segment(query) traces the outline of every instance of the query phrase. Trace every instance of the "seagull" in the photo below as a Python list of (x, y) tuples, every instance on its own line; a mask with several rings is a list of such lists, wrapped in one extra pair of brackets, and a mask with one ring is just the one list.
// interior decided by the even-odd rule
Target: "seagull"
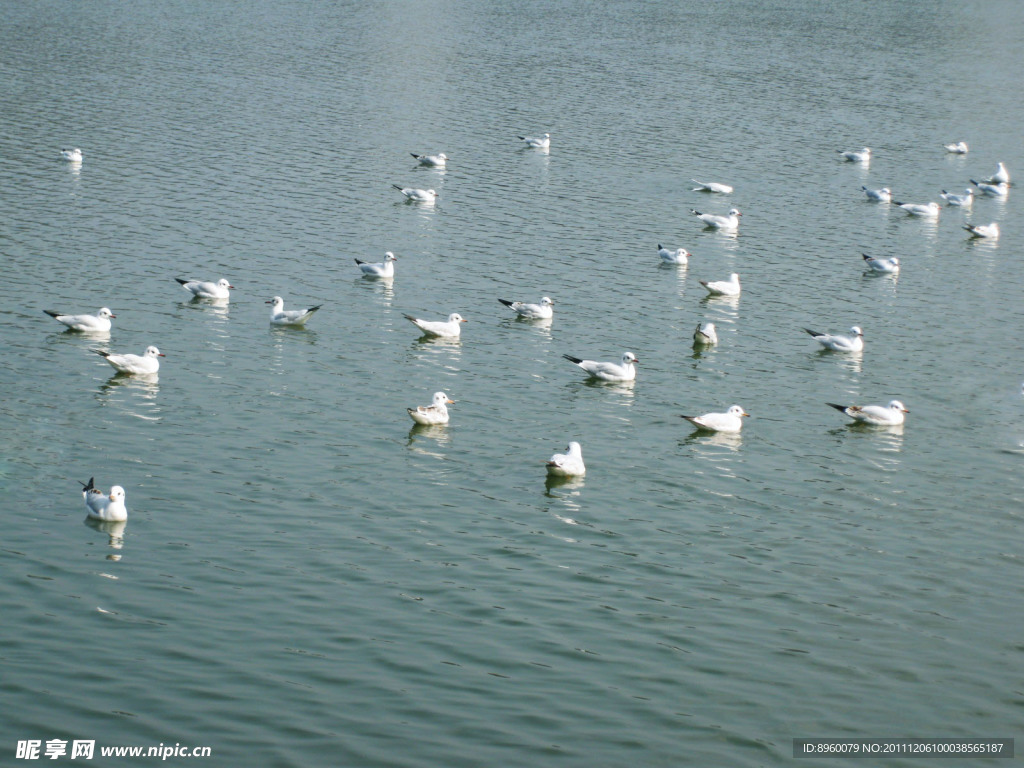
[(81, 163), (83, 159), (82, 149), (76, 148), (63, 148), (60, 153), (64, 159), (74, 163)]
[(892, 194), (890, 189), (886, 187), (879, 189), (870, 189), (862, 185), (862, 189), (865, 193), (868, 199), (872, 201), (888, 203), (892, 202)]
[(670, 264), (685, 265), (688, 263), (688, 258), (690, 254), (685, 248), (680, 248), (673, 250), (667, 249), (658, 244), (658, 252), (663, 262)]
[(90, 478), (89, 483), (80, 483), (83, 487), (82, 493), (88, 512), (88, 518), (104, 521), (125, 521), (127, 517), (127, 510), (124, 503), (125, 491), (121, 486), (112, 486), (109, 495), (104, 494), (94, 487), (94, 478)]
[(446, 405), (455, 403), (443, 392), (436, 392), (433, 396), (432, 404), (428, 406), (419, 406), (415, 408), (407, 408), (407, 411), (415, 423), (423, 425), (435, 425), (446, 424), (450, 421)]
[(749, 416), (740, 405), (733, 405), (724, 413), (708, 413), (701, 416), (682, 416), (700, 429), (708, 431), (736, 433), (742, 430), (742, 418)]
[(990, 238), (998, 238), (1000, 234), (998, 225), (995, 221), (987, 225), (965, 225), (964, 229), (969, 232), (973, 237)]
[(323, 305), (318, 305), (308, 308), (297, 310), (283, 310), (284, 302), (281, 297), (276, 296), (264, 303), (273, 305), (271, 310), (270, 319), (270, 323), (274, 325), (293, 326), (303, 326), (316, 311), (320, 309)]
[(694, 209), (690, 209), (692, 213), (698, 217), (704, 223), (706, 227), (730, 231), (734, 231), (738, 229), (739, 223), (739, 217), (742, 215), (738, 209), (732, 207), (726, 216), (711, 214), (704, 214)]
[(550, 147), (550, 133), (546, 133), (539, 137), (518, 136), (519, 139), (525, 142), (528, 148), (546, 149)]
[(1010, 184), (1010, 175), (1002, 162), (998, 162), (997, 171), (988, 179), (986, 181), (993, 184)]
[(1008, 182), (998, 182), (994, 183), (980, 182), (971, 179), (971, 183), (978, 187), (985, 195), (993, 197), (1003, 197), (1007, 195), (1009, 187)]
[(968, 151), (968, 147), (967, 143), (963, 141), (945, 144), (943, 146), (948, 153), (961, 154), (966, 154)]
[(843, 159), (850, 162), (859, 162), (864, 163), (869, 162), (872, 150), (865, 146), (863, 149), (859, 150), (849, 151), (837, 150)]
[(974, 197), (974, 191), (968, 187), (963, 194), (950, 193), (945, 190), (942, 191), (940, 196), (947, 201), (950, 206), (958, 206), (967, 208), (972, 206)]
[(442, 153), (435, 155), (420, 155), (413, 153), (409, 153), (422, 165), (437, 168), (446, 168), (446, 162), (448, 158), (446, 154)]
[(635, 364), (639, 361), (632, 352), (627, 351), (622, 355), (621, 364), (610, 362), (599, 362), (588, 360), (583, 360), (564, 353), (563, 357), (583, 369), (590, 377), (610, 381), (633, 381), (636, 376)]
[(581, 447), (578, 442), (573, 441), (568, 443), (565, 454), (553, 454), (546, 464), (548, 475), (563, 477), (583, 476), (586, 470), (583, 460)]
[(459, 337), (461, 333), (461, 323), (467, 321), (457, 313), (453, 313), (448, 316), (447, 321), (430, 321), (416, 318), (407, 314), (403, 314), (404, 317), (423, 331), (425, 335), (452, 338)]
[(364, 276), (375, 278), (392, 278), (394, 275), (394, 262), (398, 259), (391, 251), (385, 253), (384, 263), (370, 263), (362, 261), (358, 259), (354, 259), (355, 263), (358, 265)]
[(693, 335), (694, 345), (713, 345), (718, 343), (718, 339), (716, 329), (713, 323), (705, 321), (698, 324)]
[(704, 191), (725, 194), (729, 194), (733, 192), (733, 187), (726, 184), (714, 182), (707, 183), (701, 182), (695, 179), (690, 179), (693, 183), (699, 185), (691, 191)]
[(553, 301), (549, 297), (543, 296), (538, 304), (525, 303), (520, 301), (511, 301), (503, 299), (498, 299), (498, 301), (513, 310), (520, 318), (529, 319), (550, 319), (553, 315)]
[(403, 188), (396, 185), (391, 185), (397, 190), (401, 192), (407, 199), (407, 201), (428, 204), (433, 204), (439, 195), (434, 189)]
[(913, 216), (930, 217), (937, 217), (941, 210), (940, 206), (933, 201), (926, 204), (906, 203), (902, 203), (898, 201), (894, 201), (897, 206), (901, 208), (909, 214)]
[(234, 288), (226, 279), (219, 279), (216, 283), (199, 281), (191, 281), (178, 278), (175, 278), (183, 288), (191, 292), (195, 298), (218, 299), (228, 299), (230, 296), (230, 290)]
[(739, 274), (735, 273), (731, 273), (729, 281), (700, 281), (700, 284), (705, 287), (711, 296), (739, 296), (740, 290)]
[(67, 326), (72, 330), (84, 332), (109, 332), (111, 328), (110, 318), (116, 318), (109, 308), (103, 307), (94, 315), (70, 315), (62, 314), (52, 310), (44, 310), (45, 314), (49, 315)]
[(844, 413), (859, 423), (882, 426), (894, 426), (904, 424), (905, 414), (910, 413), (899, 400), (893, 400), (886, 406), (875, 405), (859, 406), (855, 405), (847, 406), (831, 403), (826, 404)]
[(145, 375), (158, 373), (159, 367), (159, 357), (164, 357), (157, 347), (151, 345), (147, 347), (142, 356), (131, 354), (115, 354), (100, 350), (92, 350), (106, 359), (108, 363), (121, 373), (136, 375)]
[(898, 257), (884, 258), (880, 258), (872, 257), (866, 254), (862, 254), (866, 267), (873, 271), (881, 273), (899, 273), (900, 265)]
[(864, 349), (863, 334), (862, 329), (858, 326), (854, 326), (850, 328), (851, 336), (847, 336), (828, 334), (824, 334), (805, 328), (804, 330), (809, 334), (825, 348), (829, 350), (841, 352), (860, 352)]

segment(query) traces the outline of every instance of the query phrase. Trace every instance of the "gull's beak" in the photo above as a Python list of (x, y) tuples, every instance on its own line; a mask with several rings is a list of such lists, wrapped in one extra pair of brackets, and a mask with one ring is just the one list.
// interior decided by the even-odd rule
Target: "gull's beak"
[(446, 403), (450, 404), (454, 404), (455, 402), (454, 400), (448, 399), (447, 398)]
[(461, 322), (467, 322), (467, 319), (464, 318), (459, 321)]
[(114, 501), (115, 499), (113, 494), (111, 494), (107, 497), (110, 501)]
[(235, 288), (235, 286), (231, 285), (229, 285), (228, 288), (234, 290)]
[(116, 318), (117, 316), (112, 313), (111, 313), (110, 317), (112, 318)]
[(908, 413), (909, 415), (910, 411), (907, 409), (905, 408), (901, 410), (903, 411), (901, 412)]
[(165, 354), (161, 353), (159, 354), (158, 355), (158, 356), (163, 357), (165, 357)]
[(749, 413), (743, 412), (741, 415), (744, 417), (749, 417), (750, 415)]

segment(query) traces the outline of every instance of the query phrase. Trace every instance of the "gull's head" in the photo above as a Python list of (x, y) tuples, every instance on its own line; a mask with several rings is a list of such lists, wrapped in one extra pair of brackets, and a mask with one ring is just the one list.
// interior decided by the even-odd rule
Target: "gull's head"
[(115, 316), (110, 309), (106, 307), (103, 307), (98, 311), (97, 316), (101, 318), (116, 318), (116, 314)]
[(738, 417), (747, 417), (751, 414), (746, 413), (742, 407), (738, 405), (732, 405), (728, 410), (728, 414)]
[(453, 313), (449, 315), (447, 322), (451, 323), (455, 322), (462, 323), (467, 321), (457, 313)]
[(729, 210), (729, 215), (732, 216), (742, 216), (742, 214), (738, 209), (734, 208), (733, 208)]
[(628, 351), (623, 354), (622, 359), (623, 364), (626, 365), (637, 363), (640, 361), (638, 359), (632, 352)]
[(883, 194), (887, 195), (891, 195), (891, 189), (887, 187), (885, 187), (880, 190)]
[(445, 392), (436, 392), (433, 397), (433, 404), (436, 406), (448, 404), (454, 404), (455, 401), (449, 399)]
[(123, 501), (125, 497), (125, 490), (120, 486), (112, 486), (108, 499), (113, 502)]
[(396, 261), (397, 257), (393, 254), (394, 253), (389, 251), (385, 253), (385, 262)]
[(580, 443), (575, 441), (570, 441), (567, 446), (566, 453), (573, 456), (581, 456), (582, 451)]
[(222, 279), (218, 280), (216, 284), (218, 288), (227, 289), (234, 289), (234, 286), (230, 284), (228, 280), (222, 278)]
[(546, 306), (552, 306), (554, 301), (549, 297), (545, 296), (541, 298), (540, 304)]
[(165, 355), (161, 353), (157, 347), (151, 345), (146, 348), (144, 356), (153, 358), (156, 357), (165, 357)]
[(853, 326), (849, 329), (854, 336), (861, 337), (864, 335), (861, 327), (857, 326)]
[(264, 303), (271, 304), (275, 310), (281, 308), (283, 305), (283, 300), (280, 296), (276, 296), (271, 299), (272, 300), (268, 300)]
[(893, 400), (889, 403), (888, 408), (899, 412), (906, 413), (910, 413), (908, 409), (906, 409), (902, 402), (898, 400)]
[(431, 197), (436, 197), (439, 195), (436, 191), (432, 189), (428, 189), (427, 191), (428, 195), (433, 196)]
[(449, 159), (447, 155), (443, 152), (438, 155), (438, 156), (441, 160), (445, 160)]
[(732, 273), (730, 276), (730, 281), (734, 283), (739, 283), (739, 277), (738, 273)]

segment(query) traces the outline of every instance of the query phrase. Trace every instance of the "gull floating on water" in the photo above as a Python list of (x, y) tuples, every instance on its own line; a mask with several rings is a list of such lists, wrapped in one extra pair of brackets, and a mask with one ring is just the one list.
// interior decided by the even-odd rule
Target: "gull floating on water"
[(895, 273), (899, 271), (900, 267), (899, 259), (897, 257), (883, 258), (872, 257), (866, 254), (862, 254), (866, 267), (873, 271), (881, 273)]
[(968, 151), (968, 144), (963, 141), (957, 141), (959, 142), (944, 144), (943, 146), (948, 153), (961, 154), (966, 154)]
[(565, 477), (572, 477), (585, 475), (586, 470), (582, 455), (581, 445), (577, 442), (573, 441), (568, 443), (565, 454), (553, 454), (547, 463), (547, 473), (552, 476)]
[(436, 392), (433, 396), (432, 404), (428, 406), (419, 406), (415, 408), (407, 408), (407, 412), (415, 423), (423, 425), (440, 425), (449, 423), (449, 415), (446, 405), (455, 403), (443, 392)]
[(888, 203), (892, 202), (892, 193), (890, 189), (886, 187), (878, 189), (870, 189), (862, 185), (862, 189), (865, 193), (868, 199), (872, 201)]
[(749, 416), (740, 405), (733, 405), (724, 413), (709, 413), (699, 416), (681, 416), (701, 429), (708, 431), (733, 433), (741, 431), (743, 423), (742, 419)]
[(195, 298), (218, 299), (229, 299), (230, 295), (230, 290), (234, 288), (227, 279), (220, 279), (216, 282), (193, 281), (177, 278), (174, 279), (185, 289), (191, 292)]
[(739, 277), (738, 273), (731, 273), (729, 281), (699, 281), (712, 296), (738, 296), (741, 292)]
[(409, 153), (422, 165), (437, 168), (445, 168), (448, 157), (445, 153), (441, 153), (434, 155), (421, 155), (413, 153)]
[(526, 143), (527, 147), (531, 148), (546, 149), (550, 147), (550, 133), (545, 133), (540, 137), (517, 136), (518, 138)]
[(673, 250), (668, 249), (659, 244), (658, 247), (658, 253), (663, 262), (671, 264), (682, 265), (687, 265), (690, 253), (684, 248), (680, 248)]
[(905, 420), (905, 414), (910, 413), (899, 400), (893, 400), (886, 406), (875, 405), (859, 406), (855, 405), (847, 406), (831, 403), (826, 404), (842, 412), (859, 423), (882, 426), (894, 426), (903, 424)]
[(461, 333), (461, 324), (467, 321), (457, 313), (453, 313), (448, 316), (447, 321), (430, 321), (417, 318), (407, 314), (403, 314), (404, 317), (423, 331), (425, 335), (440, 337), (452, 338), (459, 337)]
[(305, 324), (315, 312), (319, 310), (323, 305), (318, 305), (308, 308), (296, 310), (284, 310), (284, 301), (280, 296), (276, 296), (264, 303), (273, 304), (270, 315), (270, 321), (272, 325), (293, 326), (301, 326)]
[(148, 346), (142, 356), (131, 354), (115, 354), (100, 350), (92, 350), (99, 355), (105, 358), (109, 364), (121, 373), (136, 375), (146, 375), (158, 373), (159, 367), (159, 357), (165, 357), (156, 346)]
[(979, 182), (971, 179), (971, 183), (978, 187), (978, 189), (986, 195), (992, 197), (1003, 197), (1008, 194), (1009, 186), (1008, 182), (999, 182), (995, 183)]
[(513, 301), (502, 299), (497, 300), (515, 312), (519, 317), (527, 319), (550, 319), (553, 315), (553, 302), (549, 297), (543, 296), (538, 304), (526, 303), (519, 301)]
[(83, 154), (81, 149), (77, 148), (63, 148), (60, 153), (64, 159), (74, 163), (81, 163), (83, 159)]
[(974, 198), (974, 191), (968, 187), (963, 194), (950, 193), (943, 189), (940, 196), (951, 206), (958, 206), (967, 208), (972, 206)]
[(51, 310), (44, 310), (45, 313), (67, 326), (72, 330), (84, 332), (109, 332), (112, 326), (110, 319), (116, 317), (109, 308), (103, 307), (94, 315), (67, 315)]
[(635, 365), (639, 361), (632, 352), (627, 351), (622, 356), (620, 363), (585, 360), (564, 354), (563, 357), (578, 366), (594, 378), (610, 381), (633, 381), (637, 375)]
[(392, 252), (388, 251), (385, 255), (384, 261), (380, 263), (370, 263), (355, 259), (354, 260), (364, 275), (368, 277), (381, 278), (390, 278), (394, 276), (394, 262), (398, 259)]
[(865, 163), (869, 161), (871, 157), (872, 149), (865, 147), (860, 150), (843, 151), (845, 150), (837, 150), (843, 159), (850, 162), (858, 162)]
[(707, 183), (699, 181), (695, 179), (690, 179), (693, 183), (699, 185), (691, 191), (704, 191), (725, 194), (729, 194), (733, 192), (733, 187), (724, 183), (712, 182)]
[(391, 185), (397, 190), (401, 192), (407, 199), (407, 201), (412, 202), (428, 204), (433, 204), (439, 195), (435, 190), (431, 189), (407, 188), (403, 188), (397, 185)]
[(933, 201), (926, 204), (904, 203), (894, 201), (896, 205), (912, 216), (929, 217), (937, 217), (941, 211), (941, 207)]
[(96, 520), (117, 522), (127, 520), (127, 510), (125, 506), (125, 490), (120, 486), (112, 486), (109, 495), (105, 494), (94, 486), (94, 478), (90, 478), (89, 483), (80, 483), (84, 487), (82, 492), (89, 518)]
[(702, 213), (694, 209), (690, 209), (692, 213), (698, 217), (707, 227), (729, 231), (734, 231), (738, 229), (739, 223), (739, 218), (743, 214), (737, 209), (732, 207), (726, 216), (711, 214)]
[(714, 323), (705, 321), (697, 325), (693, 335), (694, 345), (713, 345), (718, 343), (718, 337)]
[(1005, 166), (1002, 162), (999, 162), (997, 166), (997, 170), (990, 178), (986, 179), (987, 182), (993, 184), (1010, 184), (1010, 176)]
[(964, 229), (970, 233), (973, 237), (988, 238), (998, 238), (1000, 233), (998, 225), (995, 221), (985, 225), (965, 225)]
[(824, 334), (805, 328), (804, 330), (809, 334), (825, 348), (833, 351), (844, 352), (860, 352), (864, 349), (863, 334), (862, 329), (858, 326), (853, 326), (850, 330), (852, 335), (848, 336), (829, 334)]

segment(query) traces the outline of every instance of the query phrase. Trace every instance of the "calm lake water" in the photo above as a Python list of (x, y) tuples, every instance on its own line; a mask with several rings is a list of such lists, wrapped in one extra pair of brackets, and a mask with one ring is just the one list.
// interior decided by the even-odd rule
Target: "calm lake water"
[[(791, 757), (796, 737), (1012, 737), (1021, 735), (1024, 395), (1021, 190), (923, 221), (865, 199), (860, 187), (892, 187), (899, 201), (926, 202), (993, 173), (999, 160), (1022, 176), (1024, 6), (1014, 0), (970, 2), (768, 0), (496, 3), (0, 2), (0, 253), (3, 257), (0, 475), (8, 497), (0, 559), (1, 754), (12, 764), (18, 740), (96, 740), (98, 766), (100, 746), (208, 745), (215, 766), (708, 766), (845, 765)], [(124, 486), (131, 516), (121, 528), (86, 523), (78, 485)], [(825, 403), (886, 403), (895, 397), (912, 411), (903, 429), (857, 429)], [(642, 361), (633, 385), (594, 385), (561, 355), (616, 361), (628, 349)], [(156, 382), (120, 377), (92, 349), (139, 353), (151, 343), (166, 354)], [(680, 415), (722, 410), (736, 402), (751, 414), (740, 437), (696, 435)], [(42, 311), (93, 312), (104, 305), (118, 315), (108, 338), (66, 332)], [(581, 482), (547, 483), (544, 462), (570, 440), (580, 441), (589, 471)], [(456, 402), (447, 428), (416, 429), (404, 411), (442, 389)], [(467, 319), (460, 342), (422, 341), (402, 313), (437, 319), (457, 311)], [(862, 325), (867, 350), (853, 357), (822, 352), (803, 328), (839, 332)], [(277, 294), (292, 308), (324, 304), (305, 330), (270, 328), (265, 301)], [(231, 304), (189, 301), (175, 277), (232, 281)], [(496, 299), (540, 299), (555, 299), (553, 322), (519, 322)], [(738, 237), (702, 229), (688, 209), (722, 213), (734, 205), (744, 213)], [(352, 259), (379, 261), (387, 249), (399, 256), (393, 281), (364, 280)], [(740, 298), (709, 301), (699, 282), (741, 274)], [(900, 277), (864, 275), (861, 253), (901, 258)], [(436, 207), (406, 205), (391, 184), (437, 189)], [(701, 319), (718, 325), (720, 345), (695, 352), (690, 333)], [(693, 252), (688, 268), (660, 266), (657, 244)], [(970, 240), (963, 222), (1001, 224), (998, 241)], [(735, 185), (729, 197), (692, 192), (691, 177)], [(447, 171), (418, 167), (409, 152), (449, 154)], [(551, 151), (527, 150), (516, 136), (551, 132)], [(835, 150), (872, 147), (870, 165), (841, 162)], [(63, 146), (83, 148), (80, 167), (61, 160)], [(968, 155), (946, 154), (943, 142), (969, 143)]]

